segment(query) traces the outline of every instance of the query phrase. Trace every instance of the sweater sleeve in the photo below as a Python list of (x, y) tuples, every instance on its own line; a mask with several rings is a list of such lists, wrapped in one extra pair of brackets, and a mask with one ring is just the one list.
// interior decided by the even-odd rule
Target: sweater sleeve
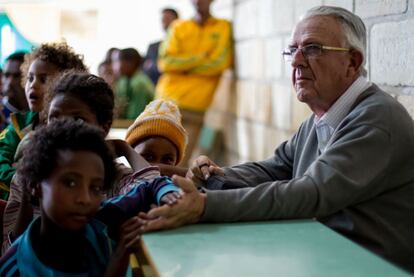
[[(303, 175), (297, 178), (287, 179), (273, 179), (268, 161), (241, 166), (238, 170), (245, 169), (244, 179), (248, 179), (249, 174), (260, 174), (264, 176), (254, 176), (250, 181), (253, 187), (226, 191), (207, 191), (207, 198), (205, 211), (202, 221), (230, 221), (263, 220), (285, 218), (302, 218), (319, 217), (331, 214), (346, 207), (372, 198), (389, 188), (377, 185), (380, 181), (385, 179), (387, 175), (386, 169), (391, 157), (390, 134), (382, 129), (372, 126), (357, 125), (349, 128), (344, 128), (330, 147), (311, 164)], [(285, 153), (286, 144), (276, 151), (273, 163), (278, 163)], [(378, 153), (382, 153), (379, 159)]]

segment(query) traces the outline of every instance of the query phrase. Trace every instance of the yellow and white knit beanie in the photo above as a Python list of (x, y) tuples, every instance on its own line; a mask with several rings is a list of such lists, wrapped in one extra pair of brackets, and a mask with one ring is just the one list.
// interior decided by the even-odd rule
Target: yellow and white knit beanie
[(183, 159), (188, 139), (187, 134), (181, 123), (181, 114), (177, 105), (170, 101), (158, 99), (149, 103), (144, 110), (136, 119), (132, 125), (128, 128), (125, 139), (133, 148), (137, 143), (146, 138), (159, 136), (168, 139), (177, 147), (178, 151), (177, 164)]

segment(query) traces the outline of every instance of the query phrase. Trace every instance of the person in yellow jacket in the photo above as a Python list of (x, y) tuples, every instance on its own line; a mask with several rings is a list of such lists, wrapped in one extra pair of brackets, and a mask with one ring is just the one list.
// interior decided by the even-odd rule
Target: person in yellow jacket
[(210, 11), (211, 0), (191, 0), (196, 10), (196, 16), (189, 20), (176, 20), (171, 25), (166, 39), (160, 45), (158, 66), (162, 74), (156, 88), (156, 97), (173, 101), (178, 105), (182, 114), (182, 123), (189, 136), (186, 159), (180, 165), (188, 165), (188, 161), (197, 142), (203, 124), (204, 114), (211, 103), (222, 72), (232, 65), (233, 49), (231, 26), (229, 21), (211, 16)]

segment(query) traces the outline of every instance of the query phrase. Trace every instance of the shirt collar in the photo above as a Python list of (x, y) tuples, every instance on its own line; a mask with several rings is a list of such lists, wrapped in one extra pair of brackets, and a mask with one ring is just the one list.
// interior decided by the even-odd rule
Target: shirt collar
[[(70, 276), (66, 273), (58, 271), (47, 266), (39, 260), (33, 248), (30, 236), (31, 232), (33, 232), (33, 228), (40, 228), (40, 216), (31, 223), (26, 231), (14, 242), (19, 244), (17, 252), (18, 269), (25, 269), (26, 276)], [(89, 240), (97, 255), (100, 265), (106, 264), (109, 258), (110, 254), (106, 253), (103, 253), (104, 249), (99, 247), (100, 244), (97, 242), (96, 231), (101, 232), (107, 235), (107, 229), (106, 225), (99, 221), (91, 218), (91, 221), (87, 224), (84, 232), (87, 240)], [(70, 275), (71, 276), (77, 276), (81, 277), (90, 275), (87, 273), (80, 273), (78, 274)]]
[(327, 124), (334, 131), (339, 124), (345, 117), (360, 94), (373, 84), (364, 77), (360, 76), (350, 86), (337, 100), (323, 116), (319, 118), (315, 116), (315, 120), (314, 121), (317, 126), (323, 122)]

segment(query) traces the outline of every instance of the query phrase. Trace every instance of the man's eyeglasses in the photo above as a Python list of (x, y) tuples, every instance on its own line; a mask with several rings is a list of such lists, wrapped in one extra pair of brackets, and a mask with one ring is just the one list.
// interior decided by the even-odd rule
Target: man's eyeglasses
[(342, 48), (338, 47), (326, 46), (318, 44), (310, 44), (302, 47), (297, 47), (291, 46), (284, 50), (282, 53), (283, 56), (285, 61), (290, 62), (291, 62), (294, 55), (296, 54), (297, 50), (300, 50), (303, 56), (307, 59), (316, 57), (322, 54), (323, 50), (336, 51), (345, 51), (347, 52), (351, 50), (348, 48)]

